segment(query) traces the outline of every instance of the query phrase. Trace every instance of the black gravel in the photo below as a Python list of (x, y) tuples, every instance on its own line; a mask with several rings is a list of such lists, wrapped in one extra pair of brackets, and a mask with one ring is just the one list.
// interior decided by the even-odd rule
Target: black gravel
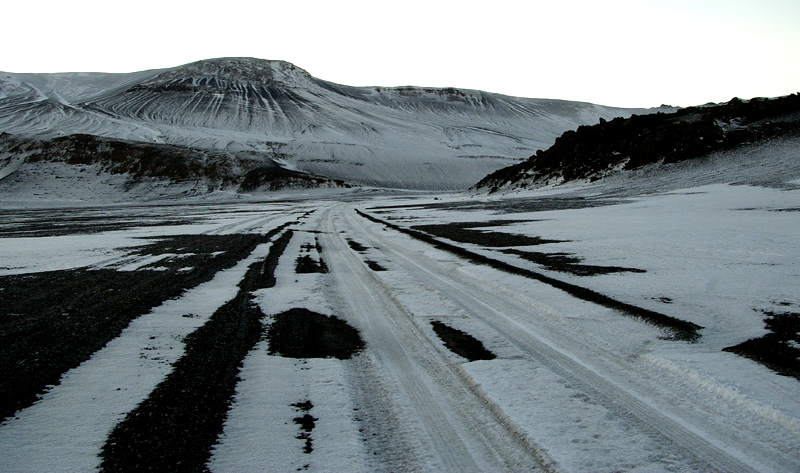
[(265, 236), (256, 234), (232, 235), (189, 235), (166, 238), (133, 251), (144, 256), (171, 253), (184, 254), (182, 258), (158, 261), (159, 271), (129, 271), (76, 269), (0, 277), (0, 410), (0, 417), (5, 418), (32, 404), (48, 385), (56, 385), (64, 372), (79, 365), (121, 333), (133, 319), (147, 313), (167, 300), (179, 296), (185, 291), (212, 279), (217, 272), (233, 266), (252, 252), (256, 245), (267, 240)]
[(479, 211), (488, 210), (503, 213), (514, 213), (591, 208), (624, 203), (625, 201), (600, 197), (586, 197), (576, 196), (562, 197), (552, 196), (543, 198), (539, 197), (508, 198), (500, 200), (487, 200), (473, 199), (460, 201), (423, 204), (384, 206), (373, 207), (369, 210), (417, 209)]
[[(317, 238), (314, 245), (308, 244), (309, 243), (301, 245), (301, 254), (296, 261), (296, 267), (295, 271), (297, 274), (320, 273), (328, 273), (328, 268), (322, 257), (322, 249)], [(317, 259), (313, 258), (311, 254), (310, 255), (312, 249), (316, 249), (317, 255)]]
[(351, 239), (347, 239), (347, 242), (350, 247), (355, 251), (360, 252), (364, 252), (369, 248)]
[(495, 354), (485, 348), (481, 342), (467, 333), (449, 326), (439, 321), (433, 320), (431, 324), (434, 331), (443, 342), (448, 349), (454, 353), (465, 358), (470, 361), (487, 360), (491, 360), (496, 358)]
[(751, 359), (766, 366), (779, 374), (794, 377), (800, 380), (800, 343), (800, 313), (786, 313), (766, 312), (765, 324), (770, 333), (758, 338), (752, 339), (735, 346), (725, 348), (724, 351), (732, 352)]
[(372, 270), (377, 272), (386, 271), (387, 269), (378, 263), (372, 260), (366, 260), (365, 262), (368, 266)]
[(311, 434), (315, 427), (318, 418), (312, 416), (309, 412), (314, 406), (310, 400), (305, 401), (292, 404), (292, 407), (303, 413), (303, 414), (293, 419), (293, 422), (299, 426), (300, 430), (296, 438), (304, 441), (303, 453), (309, 454), (313, 452), (313, 438)]
[(157, 471), (162, 472), (190, 472), (207, 471), (206, 466), (211, 450), (221, 432), (235, 389), (242, 360), (261, 338), (263, 312), (251, 299), (250, 291), (275, 285), (274, 270), (292, 235), (288, 231), (274, 242), (266, 259), (252, 264), (240, 284), (238, 295), (214, 313), (208, 322), (186, 338), (186, 354), (174, 365), (174, 370), (143, 402), (115, 427), (101, 451), (102, 471), (125, 472)]
[(321, 273), (328, 273), (328, 267), (322, 259), (315, 259), (308, 255), (301, 255), (296, 262), (296, 274)]
[(587, 265), (582, 263), (583, 259), (574, 255), (566, 253), (550, 253), (516, 250), (518, 249), (505, 249), (504, 253), (516, 255), (524, 259), (539, 265), (548, 270), (567, 273), (579, 276), (590, 276), (625, 272), (642, 273), (647, 272), (640, 269), (615, 266)]
[(275, 316), (275, 320), (269, 327), (267, 335), (271, 354), (292, 358), (326, 358), (349, 359), (364, 348), (364, 343), (358, 331), (346, 322), (334, 316), (327, 316), (302, 308), (294, 308)]
[(558, 243), (562, 241), (544, 239), (537, 236), (532, 236), (484, 230), (476, 230), (472, 228), (495, 226), (490, 222), (462, 222), (456, 223), (425, 225), (415, 226), (411, 228), (420, 231), (461, 243), (470, 243), (486, 247), (506, 247), (540, 245), (550, 243)]

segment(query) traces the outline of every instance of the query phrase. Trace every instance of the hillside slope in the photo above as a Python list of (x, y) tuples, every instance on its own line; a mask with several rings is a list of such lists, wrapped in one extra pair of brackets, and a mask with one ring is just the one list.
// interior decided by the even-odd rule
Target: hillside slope
[(562, 132), (602, 119), (652, 112), (646, 109), (623, 109), (569, 101), (518, 98), (474, 90), (417, 88), (351, 87), (320, 80), (288, 62), (244, 58), (227, 58), (202, 61), (170, 69), (124, 74), (24, 74), (0, 73), (0, 132), (48, 139), (64, 135), (85, 134), (127, 140), (185, 146), (194, 148), (281, 154), (290, 167), (363, 185), (419, 189), (464, 189), (489, 172), (514, 163), (538, 149), (547, 148)]
[(137, 142), (80, 134), (48, 139), (24, 138), (7, 134), (0, 134), (0, 193), (6, 201), (116, 202), (134, 199), (138, 200), (169, 199), (222, 192), (229, 194), (323, 187), (348, 187), (346, 183), (284, 168), (278, 162), (280, 155), (253, 152), (199, 149), (182, 146)]
[(601, 119), (599, 124), (579, 127), (576, 131), (568, 131), (561, 135), (549, 149), (538, 152), (525, 161), (494, 172), (475, 184), (474, 190), (492, 193), (498, 191), (541, 187), (579, 180), (595, 181), (621, 172), (639, 169), (648, 165), (663, 165), (705, 158), (717, 151), (730, 150), (744, 145), (758, 143), (778, 138), (790, 138), (800, 136), (800, 95), (794, 95), (772, 99), (757, 98), (747, 101), (736, 99), (721, 105), (688, 108), (669, 114), (660, 113), (606, 121)]

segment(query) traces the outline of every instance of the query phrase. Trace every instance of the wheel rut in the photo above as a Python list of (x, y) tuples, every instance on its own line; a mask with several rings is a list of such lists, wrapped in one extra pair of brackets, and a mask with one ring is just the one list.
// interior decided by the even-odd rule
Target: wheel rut
[(552, 462), (498, 414), (458, 367), (450, 361), (440, 347), (429, 339), (415, 323), (411, 314), (393, 295), (342, 236), (334, 215), (324, 217), (323, 246), (326, 260), (336, 280), (336, 288), (349, 306), (347, 311), (360, 330), (367, 346), (367, 355), (371, 357), (396, 396), (395, 402), (410, 430), (420, 437), (425, 459), (432, 469), (451, 471), (553, 471)]
[[(666, 392), (665, 388), (653, 384), (653, 374), (640, 372), (641, 366), (632, 361), (569, 334), (570, 327), (553, 324), (549, 328), (545, 318), (531, 318), (531, 307), (523, 297), (516, 298), (498, 290), (497, 284), (460, 272), (452, 265), (445, 265), (412, 250), (393, 234), (388, 236), (377, 224), (357, 216), (351, 211), (342, 217), (353, 231), (358, 231), (361, 239), (380, 250), (394, 265), (411, 274), (459, 306), (467, 313), (484, 323), (525, 353), (528, 358), (544, 365), (574, 385), (579, 386), (619, 415), (626, 416), (644, 432), (663, 442), (671, 443), (686, 456), (691, 464), (704, 465), (703, 469), (750, 472), (759, 471), (759, 465), (751, 460), (755, 453), (734, 436), (723, 435), (719, 437), (709, 431), (707, 426), (694, 424), (690, 413), (666, 409), (655, 402), (678, 395)], [(658, 397), (653, 398), (648, 394), (650, 389), (657, 389)]]

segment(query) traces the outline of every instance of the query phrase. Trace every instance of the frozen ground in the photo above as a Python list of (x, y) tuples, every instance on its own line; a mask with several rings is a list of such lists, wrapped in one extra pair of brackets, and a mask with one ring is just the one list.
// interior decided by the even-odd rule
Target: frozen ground
[[(772, 186), (690, 183), (649, 193), (590, 186), (490, 198), (459, 195), (415, 196), (365, 193), (244, 203), (5, 211), (0, 236), (0, 301), (8, 278), (71, 269), (153, 272), (181, 263), (175, 252), (142, 260), (136, 249), (155, 238), (191, 234), (264, 234), (285, 224), (293, 233), (274, 270), (275, 284), (252, 292), (266, 334), (278, 315), (296, 307), (341, 319), (359, 331), (366, 347), (350, 358), (291, 358), (274, 353), (265, 334), (244, 357), (227, 415), (205, 460), (210, 471), (647, 471), (798, 471), (800, 462), (800, 381), (722, 349), (765, 334), (764, 312), (800, 312), (800, 246), (797, 242), (800, 189), (772, 181)], [(170, 373), (191, 333), (235, 295), (246, 268), (266, 255), (277, 234), (236, 265), (136, 318), (120, 335), (42, 392), (40, 399), (0, 424), (0, 471), (89, 471), (100, 467), (99, 457), (110, 431)], [(649, 324), (605, 305), (580, 299), (546, 283), (476, 262), (359, 215), (356, 210), (402, 228), (468, 223), (465, 241), (448, 241), (477, 254), (603, 294), (611, 299), (702, 326), (695, 342), (671, 340), (670, 329)], [(436, 320), (479, 340), (497, 358), (471, 362), (447, 349), (431, 327)], [(625, 269), (582, 276), (504, 250), (575, 257), (585, 266)], [(550, 243), (501, 246), (478, 244), (490, 232), (543, 238)], [(32, 318), (35, 314), (3, 314), (3, 317)]]

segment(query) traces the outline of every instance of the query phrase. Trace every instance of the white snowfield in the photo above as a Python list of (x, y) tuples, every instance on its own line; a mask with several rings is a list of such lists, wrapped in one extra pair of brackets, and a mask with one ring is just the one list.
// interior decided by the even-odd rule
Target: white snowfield
[(450, 190), (467, 188), (492, 171), (527, 158), (540, 149), (547, 149), (562, 132), (613, 117), (656, 112), (656, 109), (626, 109), (558, 100), (519, 98), (475, 90), (419, 88), (349, 87), (318, 79), (289, 63), (243, 58), (224, 58), (194, 63), (170, 69), (123, 74), (72, 73), (54, 74), (28, 74), (0, 73), (0, 132), (46, 137), (81, 133), (147, 142), (260, 153), (282, 159), (286, 166), (357, 184), (394, 188)]
[[(367, 347), (352, 359), (292, 359), (270, 354), (268, 340), (263, 340), (245, 357), (232, 406), (207, 466), (213, 472), (338, 471), (790, 472), (800, 470), (800, 382), (721, 348), (764, 335), (763, 311), (800, 312), (799, 190), (790, 184), (781, 189), (718, 184), (609, 201), (598, 207), (543, 211), (495, 210), (521, 195), (475, 199), (460, 195), (421, 196), (358, 193), (326, 199), (317, 194), (284, 202), (205, 205), (184, 212), (195, 224), (140, 228), (87, 235), (80, 247), (71, 242), (76, 236), (0, 239), (3, 275), (89, 265), (135, 270), (140, 263), (126, 256), (134, 237), (192, 233), (266, 232), (310, 210), (314, 213), (292, 225), (294, 235), (278, 264), (275, 287), (254, 292), (268, 328), (275, 315), (295, 307), (339, 317), (358, 329)], [(132, 322), (121, 335), (80, 366), (68, 372), (38, 402), (0, 424), (0, 471), (91, 471), (99, 467), (98, 453), (112, 427), (162, 380), (183, 351), (183, 338), (233, 295), (248, 263), (266, 254), (268, 243), (231, 269)], [(356, 214), (356, 209), (399, 225), (485, 221), (488, 229), (563, 241), (520, 249), (580, 255), (586, 264), (621, 266), (645, 270), (583, 277), (553, 272), (494, 249), (465, 244), (468, 249), (703, 326), (697, 342), (667, 340), (665, 330), (569, 295), (544, 283), (476, 264)], [(447, 349), (431, 327), (436, 320), (477, 338), (497, 358), (471, 362)], [(293, 403), (311, 402), (313, 451), (305, 454)], [(329, 273), (296, 274), (295, 263), (300, 253), (324, 260)], [(564, 197), (564, 190), (527, 193), (527, 199)], [(602, 186), (586, 186), (575, 195), (601, 197)], [(493, 228), (489, 220), (520, 220), (517, 224)], [(80, 263), (72, 249), (93, 256)], [(371, 270), (368, 261), (381, 265), (386, 271)], [(194, 319), (179, 317), (186, 311), (198, 314)], [(349, 240), (367, 249), (355, 252)]]

